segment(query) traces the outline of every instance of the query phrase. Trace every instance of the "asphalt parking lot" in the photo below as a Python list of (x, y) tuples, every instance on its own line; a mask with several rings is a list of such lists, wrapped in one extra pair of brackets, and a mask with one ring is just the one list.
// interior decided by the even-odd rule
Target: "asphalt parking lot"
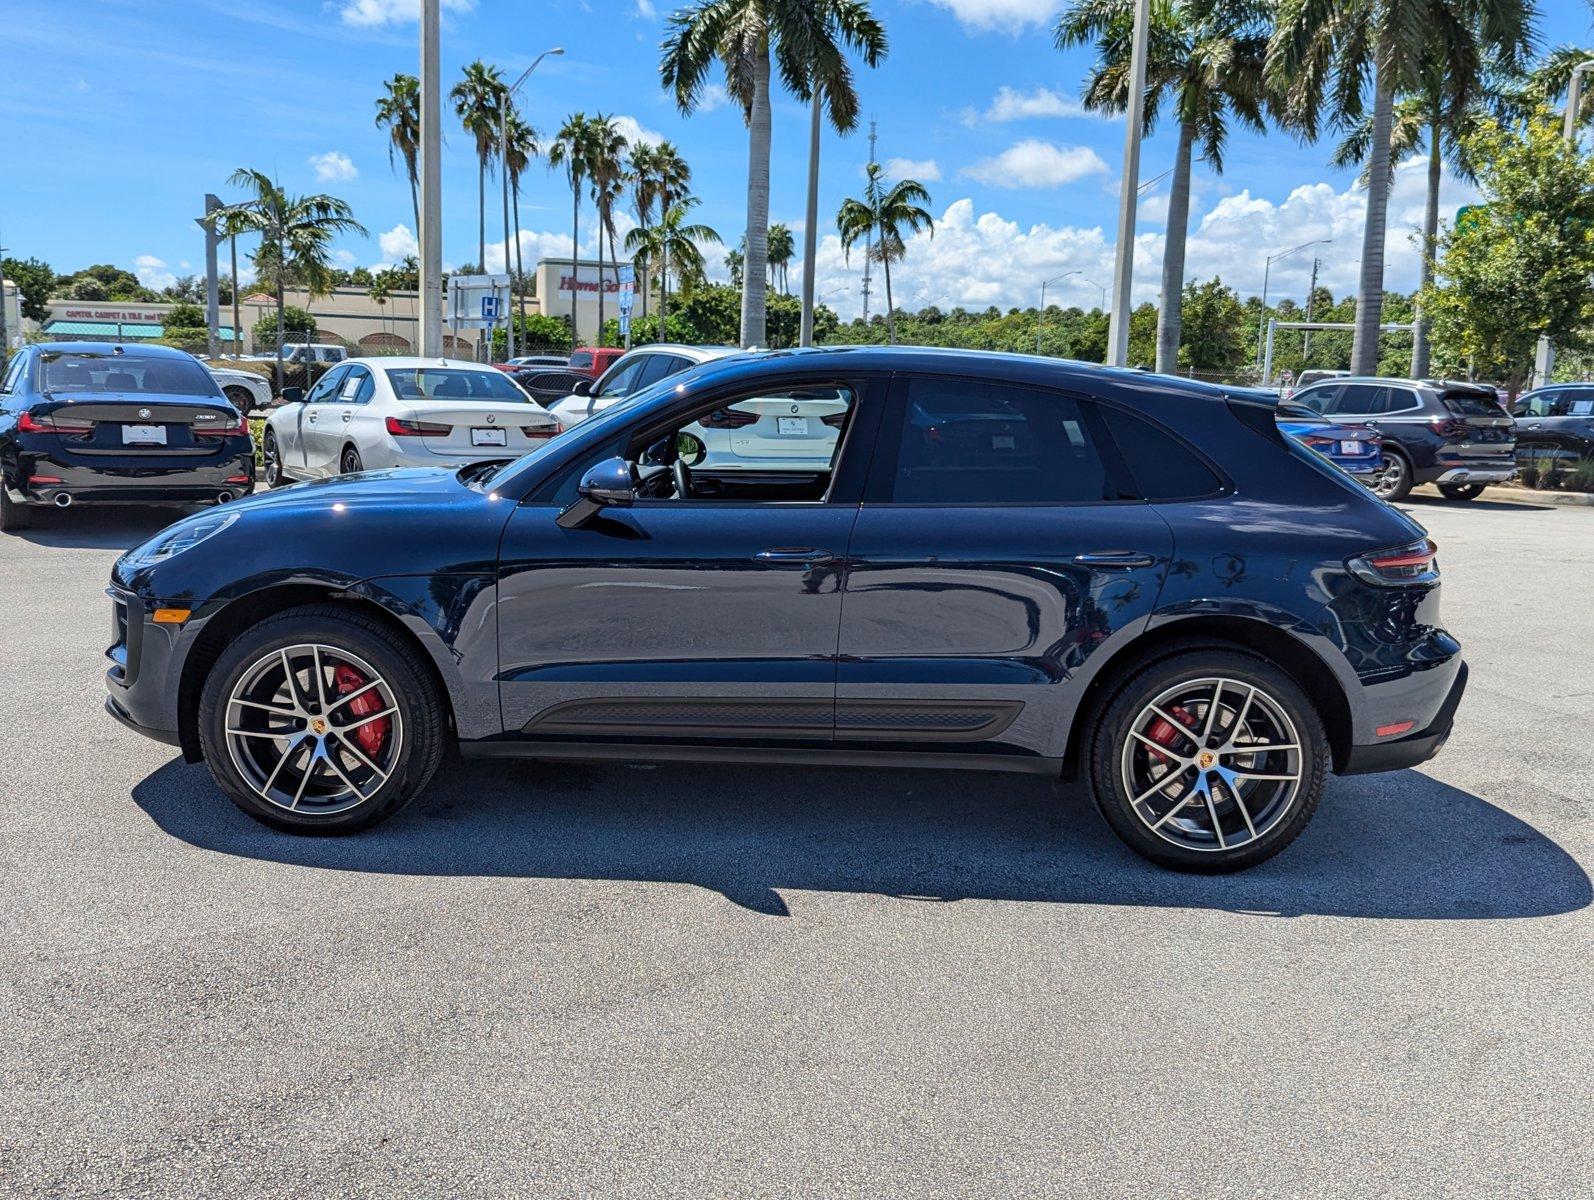
[(171, 519), (75, 509), (0, 541), (0, 795), (7, 812), (0, 848), (0, 1190), (20, 1195), (1089, 1195), (1587, 1195), (1594, 1172), (1594, 938), (1589, 871), (1594, 861), (1594, 511), (1494, 499), (1443, 505), (1425, 488), (1407, 506), (1441, 543), (1447, 623), (1466, 645), (1473, 679), (1450, 747), (1423, 770), (1332, 781), (1311, 829), (1281, 857), (1236, 878), (1162, 874), (1119, 845), (1079, 791), (1021, 777), (718, 767), (451, 763), (423, 802), (357, 840), (298, 840), (255, 826), (171, 750), (126, 732), (101, 713), (106, 574), (116, 554)]

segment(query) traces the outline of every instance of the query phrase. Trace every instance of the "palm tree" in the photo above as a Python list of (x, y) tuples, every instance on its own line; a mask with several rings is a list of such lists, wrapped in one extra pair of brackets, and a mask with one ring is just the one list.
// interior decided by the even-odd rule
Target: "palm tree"
[[(514, 242), (513, 293), (516, 297), (521, 325), (525, 319), (524, 277), (518, 206), (520, 186), (524, 172), (539, 152), (536, 131), (512, 108), (506, 116), (506, 132), (507, 160), (503, 166), (508, 173), (511, 193)], [(505, 267), (509, 271), (507, 247)]]
[(379, 323), (384, 333), (386, 332), (385, 315), (385, 309), (391, 294), (391, 277), (388, 271), (381, 271), (374, 275), (368, 287), (368, 297), (379, 306)]
[[(687, 202), (692, 175), (691, 168), (672, 143), (666, 141), (658, 144), (653, 153), (653, 162), (657, 184), (657, 200), (662, 219), (677, 203)], [(660, 266), (661, 286), (659, 306), (659, 328), (664, 329), (669, 292), (669, 238), (664, 238), (660, 248)], [(714, 241), (721, 240), (715, 234)]]
[(1510, 62), (1520, 46), (1532, 43), (1530, 0), (1281, 0), (1265, 66), (1266, 82), (1281, 99), (1285, 121), (1308, 139), (1315, 139), (1325, 115), (1344, 127), (1362, 121), (1370, 76), (1372, 101), (1367, 149), (1367, 198), (1351, 364), (1352, 374), (1376, 374), (1383, 298), (1384, 255), (1391, 176), (1392, 129), (1397, 95), (1419, 89), (1436, 40), (1442, 45), (1447, 71), (1469, 76), (1481, 75), (1492, 58)]
[(242, 167), (229, 176), (228, 185), (247, 189), (253, 194), (247, 199), (219, 210), (224, 221), (234, 222), (237, 228), (260, 234), (262, 240), (254, 258), (259, 274), (273, 279), (276, 303), (276, 384), (280, 393), (283, 380), (282, 349), (284, 338), (285, 293), (286, 276), (291, 272), (304, 284), (311, 300), (330, 291), (334, 274), (328, 251), (335, 235), (349, 233), (365, 235), (367, 231), (354, 219), (348, 203), (326, 194), (291, 196), (261, 171)]
[(489, 165), (497, 153), (498, 145), (500, 109), (507, 99), (505, 85), (497, 68), (488, 66), (479, 59), (464, 67), (464, 76), (450, 91), (449, 96), (465, 130), (473, 136), (478, 157), (479, 241), (478, 264), (485, 264), (485, 182)]
[(795, 252), (795, 244), (790, 228), (782, 222), (769, 227), (767, 238), (767, 255), (771, 286), (778, 286), (783, 294), (789, 294), (788, 268)]
[(588, 175), (592, 154), (592, 138), (590, 132), (590, 120), (584, 113), (578, 112), (568, 117), (548, 149), (548, 162), (551, 167), (563, 166), (572, 190), (573, 200), (572, 239), (572, 267), (571, 332), (574, 344), (580, 345), (577, 323), (577, 311), (579, 260), (579, 212), (583, 183)]
[[(656, 166), (656, 148), (650, 143), (638, 143), (631, 147), (626, 179), (632, 190), (632, 203), (639, 230), (646, 231), (651, 226), (658, 199), (658, 184)], [(634, 264), (642, 279), (642, 316), (646, 318), (649, 311), (650, 278), (652, 273), (652, 261), (643, 253), (634, 257)], [(626, 250), (630, 251), (630, 239), (628, 234)]]
[(598, 234), (599, 284), (598, 295), (598, 329), (600, 346), (605, 323), (604, 238), (608, 237), (611, 263), (617, 262), (615, 247), (614, 207), (623, 192), (625, 181), (625, 155), (628, 143), (611, 118), (600, 113), (589, 123), (590, 153), (588, 168), (599, 223)]
[(905, 258), (904, 228), (912, 232), (928, 230), (933, 238), (933, 220), (924, 205), (932, 203), (928, 191), (917, 181), (905, 179), (886, 189), (881, 164), (870, 162), (867, 167), (865, 197), (844, 199), (838, 214), (837, 223), (843, 248), (850, 259), (850, 250), (858, 241), (871, 241), (869, 253), (884, 269), (887, 304), (888, 338), (893, 345), (896, 340), (890, 263)]
[[(699, 202), (695, 197), (685, 197), (663, 210), (657, 223), (632, 229), (625, 241), (625, 251), (635, 258), (662, 263), (673, 262), (682, 282), (701, 279), (706, 269), (700, 244), (720, 242), (719, 234), (707, 225), (687, 222), (687, 217)], [(658, 322), (658, 341), (666, 341), (665, 310), (661, 301)], [(668, 289), (668, 279), (661, 274), (661, 292)]]
[(411, 192), (415, 232), (419, 236), (418, 176), (418, 159), (420, 136), (420, 88), (418, 78), (399, 72), (384, 83), (385, 94), (376, 101), (377, 115), (375, 121), (377, 127), (387, 129), (390, 138), (389, 150), (390, 166), (394, 164), (395, 154), (403, 159)]
[(884, 28), (871, 14), (867, 0), (697, 0), (670, 17), (661, 63), (661, 78), (683, 113), (690, 113), (701, 100), (709, 70), (717, 59), (723, 65), (728, 92), (741, 104), (749, 131), (746, 233), (748, 250), (741, 305), (741, 342), (745, 347), (766, 343), (766, 266), (770, 173), (771, 113), (770, 86), (772, 60), (787, 90), (806, 103), (819, 87), (834, 127), (842, 133), (856, 125), (858, 102), (845, 50), (857, 52), (868, 66), (876, 66), (887, 50)]
[[(1202, 160), (1220, 174), (1230, 115), (1252, 130), (1265, 131), (1266, 99), (1263, 74), (1273, 4), (1266, 0), (1160, 0), (1152, 5), (1148, 44), (1144, 128), (1150, 133), (1165, 102), (1172, 106), (1180, 135), (1171, 180), (1157, 332), (1156, 369), (1162, 373), (1177, 369), (1193, 152), (1198, 143)], [(1135, 0), (1075, 0), (1055, 26), (1054, 43), (1060, 50), (1095, 41), (1099, 56), (1085, 86), (1084, 105), (1093, 110), (1120, 113), (1127, 109)]]

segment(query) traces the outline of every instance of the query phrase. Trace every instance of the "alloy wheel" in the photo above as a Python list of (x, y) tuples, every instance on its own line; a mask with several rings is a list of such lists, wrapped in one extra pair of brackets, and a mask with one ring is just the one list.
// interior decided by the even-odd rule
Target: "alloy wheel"
[(1303, 742), (1283, 706), (1262, 687), (1228, 678), (1210, 677), (1178, 683), (1144, 706), (1131, 723), (1119, 756), (1122, 781), (1135, 816), (1156, 836), (1182, 849), (1209, 852), (1231, 851), (1255, 843), (1283, 820), (1300, 792), (1304, 770)]
[(275, 650), (258, 659), (241, 676), (227, 700), (224, 730), (232, 762), (247, 784), (267, 803), (296, 814), (328, 815), (347, 811), (371, 800), (389, 781), (402, 755), (405, 734), (400, 707), (392, 687), (365, 661), (334, 646), (304, 643)]
[(1405, 470), (1403, 460), (1392, 454), (1385, 456), (1384, 465), (1375, 479), (1372, 490), (1383, 499), (1398, 493), (1402, 483)]
[(277, 443), (275, 436), (268, 432), (263, 441), (262, 451), (263, 469), (266, 482), (269, 487), (276, 487), (281, 479), (281, 472), (279, 454)]

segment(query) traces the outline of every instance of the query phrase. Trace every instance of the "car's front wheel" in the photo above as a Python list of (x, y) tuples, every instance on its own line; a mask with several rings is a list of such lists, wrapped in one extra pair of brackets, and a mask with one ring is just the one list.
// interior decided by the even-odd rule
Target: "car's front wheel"
[(1130, 848), (1158, 865), (1191, 872), (1226, 873), (1255, 865), (1277, 854), (1305, 828), (1318, 804), (1330, 756), (1320, 716), (1291, 675), (1258, 656), (1239, 650), (1192, 650), (1155, 662), (1129, 677), (1115, 693), (1097, 723), (1090, 742), (1089, 773), (1094, 800), (1109, 825)]
[(211, 670), (202, 692), (198, 720), (203, 752), (217, 783), (246, 814), (276, 828), (296, 833), (341, 834), (365, 829), (391, 816), (422, 790), (440, 764), (447, 735), (441, 700), (430, 674), (400, 637), (374, 618), (328, 605), (293, 608), (268, 618), (236, 637)]

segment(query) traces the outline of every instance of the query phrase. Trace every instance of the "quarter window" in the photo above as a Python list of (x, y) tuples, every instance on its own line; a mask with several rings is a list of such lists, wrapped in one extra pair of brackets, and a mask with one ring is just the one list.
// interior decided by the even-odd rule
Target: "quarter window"
[(948, 379), (918, 379), (907, 384), (906, 407), (889, 499), (897, 503), (934, 504), (1033, 504), (1099, 502), (1105, 498), (1106, 471), (1085, 424), (1079, 403), (1067, 396), (1028, 387)]
[(1223, 483), (1193, 450), (1171, 435), (1142, 419), (1110, 406), (1098, 406), (1104, 421), (1136, 484), (1138, 496), (1149, 501), (1169, 501), (1210, 496), (1222, 491)]
[(26, 355), (19, 353), (14, 357), (5, 374), (3, 383), (0, 383), (0, 393), (9, 394), (15, 391), (26, 364)]

